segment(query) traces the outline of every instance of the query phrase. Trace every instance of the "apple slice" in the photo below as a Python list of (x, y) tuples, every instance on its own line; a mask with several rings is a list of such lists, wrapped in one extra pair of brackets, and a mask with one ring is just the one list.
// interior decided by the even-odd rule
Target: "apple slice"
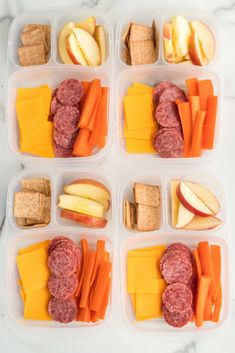
[(185, 230), (206, 230), (213, 229), (217, 227), (222, 224), (222, 221), (218, 218), (213, 216), (205, 217), (195, 216), (191, 222), (184, 227)]
[(75, 26), (76, 25), (72, 22), (69, 22), (64, 26), (60, 32), (59, 36), (58, 45), (58, 49), (60, 58), (64, 64), (73, 64), (73, 62), (68, 53), (66, 49), (66, 41), (67, 37), (71, 34), (73, 29)]
[(179, 200), (185, 208), (196, 215), (203, 217), (207, 217), (208, 216), (213, 215), (213, 212), (201, 201), (185, 183), (181, 181), (177, 187), (176, 193)]
[(165, 60), (169, 63), (175, 63), (175, 58), (173, 45), (172, 38), (172, 24), (168, 23), (164, 23), (163, 30), (163, 36), (164, 52), (164, 56)]
[(179, 229), (183, 228), (192, 221), (192, 220), (195, 216), (195, 214), (191, 212), (187, 209), (180, 203), (179, 207), (178, 216), (178, 221), (175, 227), (175, 228)]
[(74, 181), (70, 184), (64, 186), (64, 192), (71, 195), (75, 195), (96, 201), (100, 203), (104, 206), (104, 210), (106, 211), (109, 209), (110, 205), (110, 193), (106, 186), (101, 183), (94, 180), (88, 179), (82, 179)]
[(212, 214), (217, 215), (220, 210), (220, 204), (214, 193), (212, 192), (206, 187), (205, 186), (195, 182), (185, 181), (184, 180), (185, 185), (192, 190), (194, 194), (214, 213)]
[(61, 209), (62, 208), (80, 213), (88, 215), (102, 218), (104, 214), (104, 206), (101, 204), (95, 201), (84, 198), (78, 196), (70, 195), (64, 195), (64, 194), (59, 196), (59, 201), (58, 205)]
[(178, 222), (178, 218), (179, 206), (179, 200), (176, 194), (176, 190), (179, 183), (179, 181), (177, 180), (172, 180), (171, 183), (171, 218), (172, 226), (175, 227)]
[(204, 66), (208, 64), (208, 59), (205, 57), (204, 57), (202, 49), (198, 38), (196, 32), (194, 32), (191, 37), (190, 39), (189, 48), (189, 54), (191, 59), (194, 64), (200, 66)]
[(171, 19), (172, 28), (173, 44), (175, 56), (179, 59), (180, 57), (182, 62), (184, 56), (188, 53), (189, 43), (191, 32), (190, 26), (187, 20), (182, 16), (176, 16)]
[(93, 36), (95, 31), (96, 22), (96, 18), (91, 16), (87, 18), (86, 19), (75, 24), (75, 28), (76, 27), (80, 28), (86, 31), (91, 35)]
[(98, 25), (95, 27), (94, 36), (94, 37), (99, 47), (100, 51), (101, 58), (100, 63), (101, 65), (105, 62), (106, 58), (106, 40), (104, 28), (102, 25)]
[(203, 56), (209, 61), (214, 57), (215, 53), (215, 41), (212, 33), (206, 24), (205, 24), (200, 21), (190, 21), (190, 26), (192, 30), (192, 32), (195, 32), (198, 38), (202, 48)]
[(103, 228), (106, 226), (107, 222), (107, 220), (106, 219), (83, 214), (68, 210), (62, 209), (61, 212), (61, 217), (66, 219), (74, 221), (83, 225), (87, 227), (98, 228)]
[(70, 57), (74, 64), (77, 64), (87, 66), (87, 63), (82, 53), (82, 52), (77, 44), (77, 42), (74, 34), (72, 33), (67, 37), (66, 42), (66, 49)]
[(98, 45), (95, 40), (89, 33), (84, 30), (80, 28), (78, 28), (74, 27), (73, 32), (75, 36), (79, 47), (89, 66), (98, 66), (100, 63), (100, 51)]

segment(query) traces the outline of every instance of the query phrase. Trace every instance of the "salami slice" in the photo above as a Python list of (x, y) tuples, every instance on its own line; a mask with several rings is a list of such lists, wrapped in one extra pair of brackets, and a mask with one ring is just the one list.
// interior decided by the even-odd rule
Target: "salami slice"
[(69, 158), (74, 157), (72, 153), (73, 149), (71, 148), (65, 148), (55, 143), (55, 140), (54, 142), (54, 149), (55, 157), (60, 158)]
[(77, 271), (78, 263), (77, 258), (73, 251), (71, 249), (67, 248), (68, 249), (60, 250), (55, 250), (49, 255), (48, 260), (48, 266), (52, 276), (59, 278), (59, 277), (64, 278), (68, 276), (70, 276)]
[(164, 305), (163, 308), (163, 316), (166, 322), (171, 326), (178, 328), (185, 326), (191, 319), (193, 315), (193, 311), (191, 307), (190, 308), (183, 312), (172, 312), (168, 310)]
[(62, 300), (58, 299), (54, 297), (50, 299), (48, 306), (48, 311), (53, 320), (63, 323), (67, 323), (71, 322), (75, 320), (77, 316), (77, 305), (75, 299), (71, 298), (72, 299)]
[(167, 258), (164, 262), (162, 266), (162, 274), (168, 284), (176, 283), (177, 282), (187, 284), (189, 281), (193, 273), (192, 265), (184, 254), (180, 254), (182, 255), (173, 255)]
[(66, 134), (63, 132), (58, 131), (55, 127), (54, 132), (54, 140), (56, 144), (61, 146), (67, 149), (69, 149), (73, 148), (74, 143), (77, 136), (78, 130), (76, 130), (70, 134)]
[(163, 293), (162, 297), (163, 303), (167, 310), (171, 312), (175, 312), (182, 313), (188, 311), (192, 306), (193, 297), (191, 289), (184, 284), (182, 283), (173, 283), (175, 284), (168, 285), (164, 292)]
[(165, 129), (160, 129), (156, 134), (153, 141), (154, 145), (154, 147), (159, 155), (160, 157), (167, 158), (178, 158), (183, 156), (184, 144), (182, 136), (179, 130), (171, 128), (172, 129), (163, 128)]
[(175, 251), (180, 251), (186, 254), (190, 260), (192, 264), (193, 262), (193, 255), (191, 249), (186, 245), (182, 243), (178, 242), (176, 243), (174, 243), (168, 246), (166, 251), (167, 251), (168, 254), (172, 252), (173, 253), (177, 252)]
[(164, 128), (169, 128), (180, 127), (181, 125), (180, 119), (177, 107), (175, 103), (173, 102), (168, 102), (166, 103), (162, 103), (157, 106), (155, 114), (156, 119), (158, 123), (159, 124)]
[(53, 238), (50, 243), (48, 250), (49, 256), (54, 249), (58, 242), (62, 241), (62, 240), (67, 242), (71, 244), (75, 244), (72, 239), (69, 238), (64, 236), (57, 236)]
[(50, 107), (50, 113), (53, 117), (56, 113), (57, 109), (63, 106), (58, 100), (56, 96), (55, 95), (52, 99)]
[(59, 86), (57, 91), (57, 95), (56, 95), (59, 101), (60, 102), (64, 105), (73, 106), (77, 105), (80, 101), (83, 95), (83, 87), (80, 81), (75, 79), (69, 79), (62, 81)]
[(174, 102), (178, 99), (182, 101), (187, 101), (186, 95), (185, 94), (183, 90), (176, 86), (174, 87), (170, 87), (163, 90), (159, 97), (159, 104), (161, 103)]
[(58, 278), (51, 276), (49, 279), (48, 284), (48, 288), (52, 296), (53, 296), (58, 299), (66, 299), (71, 298), (74, 294), (77, 288), (78, 284), (78, 278), (77, 274), (72, 274), (71, 276), (64, 278)]
[(177, 87), (176, 85), (169, 81), (163, 81), (161, 82), (155, 86), (154, 90), (153, 91), (153, 100), (157, 103), (158, 103), (159, 97), (164, 90), (168, 88)]
[(79, 112), (76, 107), (65, 106), (61, 106), (61, 107), (57, 109), (56, 113), (54, 116), (54, 126), (57, 130), (66, 134), (70, 134), (76, 131), (77, 131), (78, 127), (79, 117)]

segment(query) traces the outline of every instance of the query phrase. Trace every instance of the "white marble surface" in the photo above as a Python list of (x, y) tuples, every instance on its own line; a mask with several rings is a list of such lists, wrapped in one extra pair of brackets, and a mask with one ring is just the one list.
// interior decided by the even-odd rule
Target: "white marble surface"
[[(203, 338), (198, 339), (181, 337), (177, 340), (166, 339), (154, 340), (135, 334), (129, 333), (122, 324), (122, 319), (120, 313), (115, 314), (115, 319), (104, 333), (92, 337), (82, 338), (75, 338), (68, 340), (58, 340), (45, 338), (29, 337), (26, 332), (19, 334), (5, 325), (3, 305), (0, 309), (0, 352), (35, 353), (46, 353), (51, 351), (60, 353), (72, 351), (85, 353), (100, 352), (113, 352), (128, 351), (134, 348), (136, 352), (149, 351), (147, 352), (182, 353), (226, 352), (231, 353), (235, 351), (235, 337), (234, 333), (235, 321), (235, 302), (233, 299), (233, 312), (232, 319), (222, 331), (210, 336), (206, 334)], [(226, 186), (231, 230), (231, 253), (235, 254), (235, 247), (232, 230), (235, 229), (235, 219), (234, 215), (235, 205), (235, 169), (234, 165), (235, 137), (235, 70), (234, 66), (235, 50), (235, 2), (230, 0), (180, 1), (176, 4), (191, 6), (193, 4), (216, 14), (222, 25), (224, 94), (220, 149), (216, 158), (213, 162), (203, 167), (199, 167), (220, 178)], [(0, 5), (0, 224), (4, 221), (5, 199), (7, 185), (10, 177), (23, 167), (13, 159), (8, 150), (6, 142), (6, 130), (4, 125), (5, 113), (5, 93), (6, 81), (5, 74), (7, 37), (9, 26), (14, 17), (26, 10), (33, 10), (38, 7), (57, 6), (81, 6), (85, 8), (96, 8), (103, 11), (112, 18), (112, 22), (116, 23), (119, 17), (133, 9), (155, 6), (160, 7), (167, 3), (176, 6), (175, 1), (142, 1), (86, 0), (82, 1), (70, 0), (43, 0), (37, 1), (31, 0), (1, 0)], [(122, 162), (118, 157), (114, 158), (115, 152), (114, 147), (103, 167), (113, 171), (114, 176), (117, 170), (124, 170)], [(234, 255), (232, 258), (232, 275), (235, 268)], [(0, 292), (4, 292), (4, 288), (0, 287)], [(138, 166), (132, 169), (138, 170)]]

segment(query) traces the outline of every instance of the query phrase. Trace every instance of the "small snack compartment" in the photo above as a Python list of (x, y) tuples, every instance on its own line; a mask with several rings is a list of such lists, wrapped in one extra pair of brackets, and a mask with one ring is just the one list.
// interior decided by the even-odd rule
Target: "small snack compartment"
[(82, 228), (89, 229), (93, 228), (93, 232), (102, 231), (102, 228), (109, 229), (115, 225), (116, 207), (115, 202), (116, 202), (114, 186), (111, 182), (111, 178), (108, 173), (105, 173), (101, 171), (87, 170), (81, 170), (79, 171), (71, 170), (59, 172), (55, 177), (55, 197), (53, 201), (55, 213), (55, 221), (58, 227), (70, 227), (74, 229), (80, 229)]
[[(111, 77), (104, 71), (93, 71), (88, 69), (78, 70), (74, 67), (68, 67), (64, 66), (59, 68), (55, 66), (51, 67), (47, 66), (45, 69), (39, 68), (33, 68), (25, 70), (21, 70), (16, 72), (10, 77), (8, 85), (8, 99), (7, 103), (8, 109), (7, 115), (8, 129), (8, 139), (10, 147), (16, 157), (25, 162), (36, 162), (42, 159), (50, 163), (54, 161), (61, 162), (71, 161), (72, 162), (79, 161), (79, 163), (90, 161), (95, 161), (103, 159), (109, 147), (111, 140), (111, 122), (110, 105), (111, 89)], [(81, 82), (94, 81), (108, 88), (106, 89), (107, 117), (106, 128), (104, 137), (102, 144), (103, 148), (94, 147), (81, 154), (85, 157), (71, 158), (72, 152), (71, 148), (61, 147), (59, 150), (58, 145), (53, 143), (53, 134), (53, 122), (46, 119), (42, 126), (42, 113), (37, 119), (38, 125), (34, 128), (32, 123), (29, 131), (28, 124), (23, 124), (26, 117), (30, 115), (30, 109), (21, 108), (21, 117), (23, 130), (24, 134), (34, 134), (34, 140), (27, 138), (23, 150), (32, 152), (31, 154), (19, 151), (19, 143), (22, 142), (19, 132), (16, 111), (16, 107), (17, 89), (21, 87), (38, 87), (45, 90), (50, 91), (56, 89), (61, 82), (68, 79), (75, 79)], [(45, 143), (43, 145), (35, 142), (43, 137)], [(67, 136), (61, 129), (60, 134), (60, 140)], [(68, 157), (67, 159), (63, 158), (52, 158), (54, 155)], [(73, 133), (69, 135), (73, 140), (69, 141), (75, 145)], [(35, 141), (35, 130), (37, 127), (40, 132), (36, 136)], [(33, 100), (41, 104), (37, 96)], [(48, 93), (46, 102), (48, 111)], [(17, 105), (23, 102), (18, 100)], [(77, 111), (74, 106), (71, 110)], [(78, 133), (77, 124), (75, 133)], [(48, 156), (44, 158), (39, 156)], [(28, 100), (32, 103), (32, 99)], [(91, 138), (90, 134), (87, 138)]]
[[(142, 334), (147, 334), (153, 336), (160, 334), (177, 336), (181, 334), (193, 334), (197, 335), (221, 328), (225, 323), (229, 316), (231, 308), (231, 293), (229, 277), (230, 272), (229, 257), (229, 250), (226, 242), (215, 234), (204, 234), (203, 237), (199, 237), (192, 233), (188, 233), (187, 236), (181, 233), (182, 234), (166, 233), (164, 232), (158, 235), (143, 235), (125, 240), (121, 248), (120, 260), (121, 264), (121, 281), (122, 291), (123, 313), (126, 324), (133, 330)], [(188, 324), (180, 328), (175, 328), (169, 325), (161, 318), (145, 320), (136, 320), (134, 314), (130, 296), (127, 292), (127, 277), (126, 273), (127, 269), (127, 255), (128, 251), (133, 250), (142, 249), (146, 251), (150, 247), (162, 245), (168, 246), (174, 243), (183, 243), (191, 249), (195, 249), (200, 241), (208, 241), (210, 245), (219, 245), (221, 250), (221, 268), (222, 266), (221, 279), (223, 296), (222, 305), (222, 309), (220, 315), (219, 323), (203, 321), (203, 326), (196, 328), (194, 322), (188, 322)]]
[(117, 29), (116, 46), (116, 52), (120, 64), (124, 67), (140, 65), (155, 65), (159, 63), (161, 48), (161, 40), (160, 42), (161, 35), (160, 18), (157, 12), (133, 12), (120, 21)]
[[(62, 12), (55, 16), (55, 23), (54, 54), (53, 59), (58, 64), (68, 64), (66, 65), (80, 64), (79, 68), (90, 66), (93, 67), (98, 67), (111, 63), (112, 49), (111, 51), (112, 33), (112, 28), (109, 21), (102, 14), (92, 10), (88, 11), (82, 11), (79, 9), (68, 10), (66, 9)], [(79, 46), (77, 44), (79, 40)]]
[(112, 308), (112, 286), (111, 289), (105, 319), (90, 323), (74, 321), (66, 324), (46, 319), (42, 320), (28, 320), (23, 318), (23, 304), (20, 295), (19, 284), (17, 283), (19, 276), (17, 268), (16, 259), (19, 249), (36, 244), (34, 243), (44, 242), (49, 239), (50, 240), (58, 235), (62, 235), (69, 238), (79, 245), (80, 239), (85, 239), (88, 243), (89, 249), (95, 249), (96, 243), (98, 239), (104, 241), (106, 245), (106, 249), (110, 254), (110, 261), (113, 262), (113, 245), (109, 238), (105, 235), (97, 235), (87, 230), (86, 235), (79, 232), (69, 231), (61, 231), (61, 229), (54, 229), (48, 232), (35, 230), (22, 234), (13, 234), (6, 243), (5, 264), (6, 273), (5, 278), (6, 288), (6, 292), (5, 296), (6, 302), (7, 318), (14, 326), (22, 331), (26, 330), (32, 334), (39, 335), (49, 335), (53, 334), (56, 337), (84, 336), (94, 334), (102, 329), (110, 320)]
[[(210, 71), (206, 71), (193, 67), (182, 68), (182, 67), (169, 66), (165, 67), (148, 67), (134, 68), (123, 72), (118, 76), (117, 93), (117, 119), (116, 136), (119, 149), (122, 155), (130, 160), (145, 162), (173, 163), (189, 163), (203, 161), (207, 159), (212, 158), (215, 154), (219, 138), (220, 109), (221, 101), (221, 89), (220, 80), (214, 72)], [(199, 141), (195, 136), (194, 147), (195, 157), (190, 157), (190, 154), (183, 158), (184, 149), (188, 140), (185, 136), (183, 141), (183, 134), (181, 131), (181, 121), (177, 110), (177, 125), (180, 121), (179, 130), (175, 127), (168, 130), (163, 128), (161, 131), (165, 133), (170, 130), (172, 136), (168, 136), (169, 144), (164, 143), (161, 147), (161, 159), (155, 150), (153, 140), (157, 130), (153, 115), (154, 107), (151, 96), (155, 85), (166, 81), (170, 81), (169, 85), (174, 84), (178, 87), (165, 88), (164, 94), (168, 90), (173, 89), (181, 94), (181, 98), (185, 101), (186, 97), (182, 90), (186, 92), (186, 80), (193, 80), (194, 77), (203, 83), (213, 85), (214, 97), (218, 96), (217, 108), (215, 118), (216, 122), (212, 145), (198, 152), (199, 146), (195, 147)], [(173, 125), (172, 114), (167, 112), (167, 125), (170, 121), (171, 125), (176, 127), (176, 121)], [(199, 127), (203, 117), (198, 114), (198, 125), (194, 125)], [(128, 115), (129, 122), (124, 123), (124, 117)], [(124, 98), (126, 103), (126, 110), (124, 115)], [(145, 121), (142, 117), (144, 113), (146, 117)], [(168, 146), (174, 146), (173, 150)], [(138, 126), (136, 121), (141, 122)], [(181, 105), (180, 100), (177, 104)], [(136, 134), (139, 130), (141, 133)], [(175, 105), (174, 109), (178, 109)], [(134, 105), (134, 98), (136, 101)]]
[(168, 65), (171, 64), (190, 65), (205, 66), (211, 67), (216, 65), (219, 60), (221, 51), (220, 34), (219, 22), (215, 16), (210, 13), (200, 11), (174, 10), (170, 10), (163, 13), (162, 20), (162, 38), (161, 36), (162, 48), (161, 59), (163, 63)]
[(130, 235), (137, 235), (141, 232), (159, 232), (161, 229), (165, 221), (165, 193), (161, 176), (152, 174), (137, 175), (126, 182), (120, 193), (120, 217), (121, 227)]
[(166, 180), (166, 192), (167, 196), (166, 200), (167, 224), (173, 231), (197, 231), (201, 232), (205, 231), (210, 232), (221, 229), (226, 224), (226, 206), (224, 190), (220, 182), (216, 179), (207, 175), (200, 174), (196, 173), (184, 173), (174, 174)]
[[(15, 20), (10, 30), (9, 35), (8, 52), (9, 58), (13, 65), (18, 69), (34, 65), (43, 65), (50, 64), (52, 55), (53, 42), (52, 37), (53, 39), (53, 17), (51, 11), (43, 13), (30, 13), (24, 14)], [(20, 47), (22, 48), (20, 54), (17, 52)], [(19, 59), (21, 56), (21, 62)]]
[(31, 171), (23, 171), (13, 178), (8, 188), (7, 216), (10, 223), (14, 228), (23, 230), (37, 228), (46, 227), (50, 226), (53, 221), (53, 200), (54, 194), (52, 178), (51, 174), (47, 172)]

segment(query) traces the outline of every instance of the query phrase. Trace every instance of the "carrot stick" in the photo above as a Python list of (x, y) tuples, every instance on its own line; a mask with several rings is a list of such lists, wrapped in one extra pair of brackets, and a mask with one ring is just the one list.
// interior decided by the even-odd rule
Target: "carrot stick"
[(212, 312), (213, 306), (212, 299), (210, 293), (208, 293), (206, 300), (204, 314), (204, 321), (210, 321), (212, 317)]
[(90, 321), (95, 322), (97, 322), (99, 320), (99, 316), (97, 312), (96, 311), (92, 311), (91, 309)]
[(109, 280), (105, 290), (101, 306), (99, 313), (99, 315), (100, 319), (104, 319), (105, 317), (106, 312), (108, 305), (109, 301), (109, 297), (111, 286), (111, 278), (109, 278)]
[(199, 278), (197, 294), (196, 306), (195, 315), (196, 313), (196, 318), (195, 323), (197, 327), (198, 327), (202, 326), (203, 322), (205, 307), (208, 294), (211, 282), (211, 277), (206, 276), (202, 276)]
[(208, 98), (214, 95), (213, 85), (211, 80), (207, 79), (208, 80), (202, 80), (198, 81), (198, 94), (200, 98), (200, 106), (201, 110), (206, 110), (207, 108), (207, 104)]
[(197, 114), (200, 109), (200, 100), (199, 96), (190, 96), (188, 97), (190, 108), (192, 123), (192, 125), (193, 127), (197, 116)]
[(202, 134), (205, 117), (205, 111), (203, 111), (199, 110), (194, 125), (193, 129), (192, 140), (191, 151), (190, 156), (193, 157), (197, 157), (201, 156), (201, 146)]
[(96, 146), (100, 148), (103, 148), (105, 144), (105, 136), (107, 133), (107, 115), (108, 105), (107, 107), (108, 101), (108, 88), (106, 87), (102, 87), (102, 97), (101, 97), (96, 120), (94, 130), (93, 130), (89, 140), (89, 143)]
[(91, 303), (90, 308), (95, 311), (98, 312), (100, 311), (102, 305), (102, 301), (104, 296), (105, 290), (107, 286), (110, 276), (112, 266), (110, 262), (104, 262), (100, 264), (97, 277), (96, 279), (94, 293)]
[(95, 126), (96, 119), (99, 112), (99, 107), (100, 101), (102, 94), (102, 88), (101, 90), (100, 88), (99, 93), (97, 97), (96, 103), (94, 107), (94, 111), (92, 113), (90, 120), (88, 124), (87, 129), (92, 132), (94, 130)]
[(190, 153), (191, 144), (192, 128), (192, 121), (191, 116), (189, 103), (187, 102), (183, 102), (177, 104), (181, 122), (183, 131), (184, 143), (184, 157), (189, 157)]
[(101, 88), (100, 81), (99, 79), (96, 79), (91, 82), (91, 83), (88, 91), (84, 101), (80, 117), (78, 127), (81, 128), (85, 128), (87, 127), (91, 117), (94, 110), (95, 105)]
[(103, 262), (110, 262), (110, 256), (109, 252), (105, 251), (103, 257)]
[(90, 282), (92, 274), (94, 267), (96, 252), (92, 250), (89, 250), (87, 256), (86, 264), (85, 268), (84, 275), (81, 292), (81, 296), (79, 305), (81, 308), (85, 308), (87, 306), (89, 294), (90, 292)]
[(196, 266), (198, 281), (201, 276), (202, 274), (201, 264), (199, 254), (198, 249), (195, 249), (193, 250), (195, 261)]
[(91, 287), (97, 275), (98, 269), (100, 264), (103, 260), (104, 253), (105, 247), (105, 241), (101, 240), (98, 240), (97, 242), (96, 251), (96, 255), (94, 267), (91, 280)]
[(191, 96), (197, 96), (198, 94), (198, 80), (195, 78), (190, 78), (192, 79), (188, 79), (186, 80), (186, 84), (188, 91), (188, 95)]
[(204, 125), (202, 139), (202, 148), (207, 149), (212, 149), (214, 146), (215, 129), (216, 125), (217, 107), (218, 98), (217, 96), (213, 96), (208, 98), (207, 104), (207, 108)]
[(85, 99), (89, 90), (91, 82), (83, 81), (82, 83), (81, 81), (83, 88), (83, 94), (82, 98), (80, 102), (80, 107), (82, 110), (84, 103)]
[[(219, 289), (221, 278), (221, 250), (219, 245), (211, 245), (211, 256), (213, 268), (215, 281), (216, 289), (216, 297), (217, 297)], [(215, 299), (216, 301), (216, 298)]]
[(91, 313), (89, 307), (84, 307), (86, 308), (78, 308), (77, 322), (78, 321), (84, 322), (88, 322), (90, 321)]
[(92, 146), (89, 142), (90, 135), (91, 135), (90, 131), (89, 131), (85, 129), (80, 129), (75, 141), (73, 148), (73, 155), (76, 156), (80, 156), (84, 157), (86, 156), (90, 156), (92, 152)]
[(79, 283), (76, 291), (75, 294), (76, 297), (79, 297), (81, 291), (84, 275), (86, 263), (87, 256), (88, 250), (88, 244), (86, 239), (82, 239), (81, 241), (83, 256), (82, 265), (82, 269), (80, 275)]
[(211, 321), (215, 322), (219, 322), (221, 308), (222, 306), (222, 287), (220, 283), (218, 294), (216, 299), (214, 303), (215, 304), (214, 311), (212, 315)]
[(198, 246), (198, 250), (201, 264), (202, 271), (202, 275), (209, 276), (211, 279), (210, 293), (213, 300), (216, 298), (217, 290), (216, 286), (214, 273), (212, 260), (210, 248), (208, 241), (202, 241), (204, 242), (199, 242)]

